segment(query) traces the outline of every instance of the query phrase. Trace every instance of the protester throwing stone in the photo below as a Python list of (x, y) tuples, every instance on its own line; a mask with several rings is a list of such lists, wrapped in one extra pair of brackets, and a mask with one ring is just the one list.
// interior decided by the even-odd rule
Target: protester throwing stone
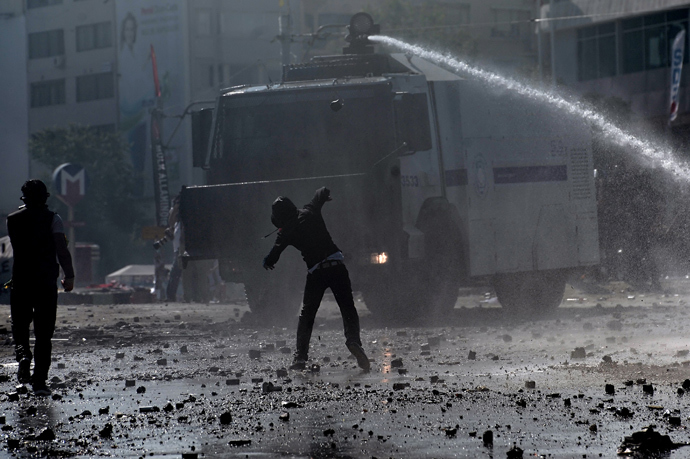
[[(7, 217), (7, 227), (14, 254), (14, 259), (10, 295), (12, 330), (15, 346), (16, 359), (19, 363), (17, 376), (21, 384), (31, 381), (35, 395), (51, 395), (46, 383), (51, 360), (51, 340), (55, 329), (57, 305), (57, 291), (56, 282), (59, 276), (58, 261), (64, 272), (62, 283), (65, 291), (72, 291), (74, 284), (74, 273), (71, 256), (68, 249), (62, 220), (58, 214), (49, 210), (46, 203), (49, 194), (44, 183), (39, 180), (28, 180), (21, 188), (24, 205)], [(34, 350), (34, 374), (30, 375), (30, 365), (32, 357), (29, 341), (29, 325), (34, 322), (35, 345)]]
[(298, 323), (296, 345), (293, 364), (290, 368), (296, 370), (304, 370), (308, 356), (309, 343), (315, 318), (326, 289), (331, 288), (342, 315), (347, 348), (356, 357), (359, 367), (369, 371), (370, 363), (361, 345), (359, 318), (354, 303), (348, 271), (343, 261), (343, 254), (332, 240), (321, 214), (321, 209), (325, 202), (331, 200), (330, 190), (324, 187), (317, 190), (311, 202), (302, 209), (297, 209), (290, 199), (280, 196), (273, 202), (271, 220), (274, 225), (279, 228), (275, 243), (269, 254), (263, 260), (264, 269), (272, 270), (286, 246), (292, 245), (300, 251), (308, 270), (302, 306)]

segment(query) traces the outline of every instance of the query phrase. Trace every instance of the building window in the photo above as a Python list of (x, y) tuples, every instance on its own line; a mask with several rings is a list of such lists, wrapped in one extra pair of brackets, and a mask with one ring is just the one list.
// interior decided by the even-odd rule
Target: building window
[[(622, 35), (622, 73), (629, 73), (668, 67), (670, 63), (671, 44), (680, 30), (688, 30), (688, 14), (689, 10), (686, 8), (643, 16), (621, 21)], [(684, 62), (688, 62), (688, 45), (685, 49)]]
[(614, 22), (589, 27), (578, 30), (577, 34), (578, 38), (577, 46), (578, 58), (578, 80), (582, 81), (599, 78), (611, 77), (616, 75), (616, 28)]
[(114, 84), (112, 72), (105, 72), (107, 73), (102, 73), (80, 76), (76, 78), (76, 98), (77, 102), (83, 102), (102, 99), (112, 98), (114, 95)]
[(92, 24), (76, 27), (76, 48), (78, 52), (111, 47), (112, 45), (112, 31), (111, 22), (104, 22), (100, 23)]
[(531, 35), (530, 23), (531, 15), (530, 10), (504, 9), (496, 8), (492, 9), (493, 21), (494, 24), (491, 30), (492, 37), (524, 38)]
[(27, 7), (28, 9), (49, 6), (54, 5), (61, 4), (64, 2), (61, 0), (28, 0), (27, 3)]
[(65, 104), (65, 79), (58, 79), (54, 80), (51, 80), (32, 83), (30, 87), (31, 92), (30, 103), (32, 108), (55, 105)]
[(32, 59), (43, 58), (56, 56), (64, 54), (64, 33), (62, 29), (58, 29), (48, 31), (33, 33), (29, 33), (29, 58)]

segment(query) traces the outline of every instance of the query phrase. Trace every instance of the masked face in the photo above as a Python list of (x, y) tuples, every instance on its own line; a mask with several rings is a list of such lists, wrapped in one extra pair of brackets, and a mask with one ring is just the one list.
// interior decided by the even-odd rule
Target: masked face
[(272, 206), (271, 222), (278, 228), (285, 228), (294, 225), (297, 221), (297, 209), (290, 199), (282, 196), (275, 200)]

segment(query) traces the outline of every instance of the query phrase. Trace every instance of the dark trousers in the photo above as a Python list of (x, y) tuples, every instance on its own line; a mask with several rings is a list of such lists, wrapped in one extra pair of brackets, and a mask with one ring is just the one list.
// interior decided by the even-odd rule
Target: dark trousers
[[(54, 284), (21, 287), (12, 287), (10, 295), (12, 330), (15, 346), (16, 361), (34, 358), (34, 374), (33, 379), (39, 381), (46, 381), (51, 362), (52, 340), (55, 328), (57, 305), (57, 288)], [(35, 338), (34, 355), (32, 356), (29, 340), (29, 330), (32, 320), (34, 324), (34, 334)]]
[(331, 267), (318, 269), (307, 275), (302, 307), (300, 313), (297, 332), (296, 358), (307, 360), (309, 345), (315, 318), (326, 289), (330, 288), (334, 295), (342, 316), (346, 343), (357, 343), (361, 346), (359, 318), (354, 303), (349, 275), (346, 266), (342, 264)]

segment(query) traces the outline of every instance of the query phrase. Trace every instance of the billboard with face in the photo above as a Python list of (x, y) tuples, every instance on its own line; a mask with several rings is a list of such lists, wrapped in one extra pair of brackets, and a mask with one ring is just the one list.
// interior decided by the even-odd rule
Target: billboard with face
[[(187, 0), (116, 0), (116, 6), (119, 86), (118, 84), (120, 128), (130, 145), (131, 157), (138, 180), (138, 195), (153, 196), (150, 124), (151, 120), (150, 112), (156, 105), (151, 54), (151, 46), (155, 51), (161, 88), (161, 107), (166, 114), (177, 115), (182, 113), (188, 102), (189, 84), (187, 80)], [(165, 150), (171, 190), (176, 190), (189, 179), (186, 164), (191, 164), (188, 134), (185, 129), (180, 129)], [(172, 117), (162, 120), (162, 138), (166, 144), (178, 121)]]

